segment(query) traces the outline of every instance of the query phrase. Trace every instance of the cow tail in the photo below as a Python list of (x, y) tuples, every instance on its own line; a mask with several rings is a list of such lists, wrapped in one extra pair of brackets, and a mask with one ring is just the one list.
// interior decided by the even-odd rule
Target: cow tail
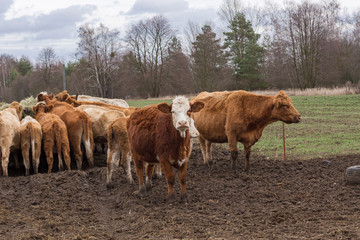
[(36, 132), (35, 134), (35, 129), (33, 125), (34, 124), (27, 124), (27, 130), (31, 146), (32, 154), (32, 156), (33, 162), (36, 157), (35, 141), (35, 137), (34, 139)]
[[(58, 158), (59, 162), (62, 161), (62, 133), (59, 123), (55, 122), (54, 126), (55, 140), (56, 147), (58, 154)], [(60, 163), (62, 166), (62, 162)]]
[(92, 122), (87, 116), (82, 118), (83, 120), (83, 143), (85, 147), (86, 155), (87, 158), (90, 166), (93, 166), (93, 148), (94, 144), (93, 137), (92, 125)]

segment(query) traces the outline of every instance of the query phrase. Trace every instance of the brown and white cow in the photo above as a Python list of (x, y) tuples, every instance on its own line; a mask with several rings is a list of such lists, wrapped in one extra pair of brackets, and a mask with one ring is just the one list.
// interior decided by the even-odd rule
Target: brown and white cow
[(52, 113), (58, 115), (65, 124), (67, 129), (71, 149), (75, 156), (77, 165), (77, 169), (82, 170), (82, 155), (81, 144), (83, 144), (85, 149), (86, 156), (90, 167), (94, 166), (93, 155), (93, 148), (94, 144), (93, 137), (92, 122), (87, 114), (83, 111), (77, 109), (71, 105), (67, 103), (58, 101), (59, 100), (53, 99), (52, 93), (50, 96), (45, 93), (40, 93), (37, 97), (37, 101), (45, 101), (47, 106), (53, 106), (48, 110)]
[[(150, 192), (152, 187), (152, 176), (154, 164), (160, 163), (164, 171), (168, 187), (168, 193), (169, 199), (174, 199), (174, 190), (175, 176), (172, 167), (177, 168), (181, 189), (181, 201), (187, 201), (186, 184), (186, 178), (187, 166), (190, 154), (190, 146), (189, 125), (191, 112), (198, 112), (204, 107), (204, 103), (196, 101), (191, 104), (185, 97), (180, 96), (175, 98), (171, 105), (164, 103), (153, 106), (145, 107), (134, 112), (130, 117), (127, 123), (127, 128), (130, 146), (134, 162), (139, 183), (139, 195), (142, 196)], [(144, 163), (148, 163), (146, 174), (146, 182), (144, 185), (143, 173), (144, 175)]]
[(211, 144), (228, 142), (231, 153), (231, 166), (235, 169), (235, 163), (238, 153), (237, 142), (241, 142), (244, 146), (245, 162), (245, 171), (249, 170), (249, 160), (251, 148), (260, 138), (265, 127), (270, 124), (277, 121), (282, 121), (289, 124), (300, 122), (301, 116), (292, 103), (291, 99), (286, 95), (284, 91), (280, 91), (278, 95), (274, 96), (268, 96), (249, 93), (245, 91), (225, 91), (223, 92), (202, 92), (191, 100), (191, 102), (201, 101), (205, 103), (204, 109), (199, 112), (193, 113), (196, 127), (200, 133), (199, 139), (204, 160), (207, 163), (212, 161), (211, 150)]
[(32, 154), (32, 161), (33, 165), (34, 173), (37, 174), (40, 161), (41, 149), (42, 135), (42, 131), (40, 123), (30, 116), (27, 116), (21, 120), (20, 130), (21, 144), (21, 150), (23, 158), (23, 162), (25, 167), (26, 172), (26, 176), (28, 176), (30, 172), (30, 151)]
[[(10, 152), (16, 151), (20, 149), (20, 120), (22, 117), (22, 111), (23, 107), (19, 103), (14, 101), (10, 105), (7, 109), (0, 111), (0, 155), (3, 173), (3, 176), (8, 176), (8, 167)], [(13, 155), (16, 157), (16, 164), (18, 168), (18, 162), (17, 155)]]
[(54, 148), (58, 155), (58, 166), (59, 170), (63, 170), (63, 159), (68, 170), (71, 170), (71, 166), (70, 149), (68, 135), (65, 123), (61, 120), (59, 116), (49, 113), (53, 106), (47, 106), (44, 102), (40, 102), (32, 108), (35, 113), (35, 119), (40, 123), (42, 130), (43, 144), (43, 148), (46, 156), (46, 160), (48, 165), (48, 174), (52, 171), (54, 159), (53, 156)]

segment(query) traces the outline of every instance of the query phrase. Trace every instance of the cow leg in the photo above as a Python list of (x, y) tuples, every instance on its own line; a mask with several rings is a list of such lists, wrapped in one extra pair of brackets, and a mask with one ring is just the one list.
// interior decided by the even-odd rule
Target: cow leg
[(187, 202), (187, 197), (186, 184), (187, 166), (188, 162), (185, 162), (178, 170), (178, 177), (180, 182), (181, 192), (181, 202)]
[(244, 146), (245, 160), (245, 172), (248, 172), (249, 168), (249, 161), (251, 150), (251, 146)]
[(231, 167), (234, 171), (236, 168), (236, 161), (238, 156), (238, 152), (237, 141), (236, 136), (231, 134), (232, 135), (228, 134), (228, 141), (229, 147), (231, 154)]
[(65, 145), (67, 144), (64, 144), (62, 148), (62, 153), (64, 161), (68, 171), (72, 170), (71, 169), (71, 161), (70, 152), (69, 148), (67, 151), (66, 147), (69, 147)]
[(207, 140), (205, 141), (206, 147), (206, 154), (207, 160), (210, 166), (211, 164), (212, 166), (213, 161), (212, 156), (212, 142), (211, 142)]
[(119, 159), (119, 152), (120, 150), (117, 144), (113, 144), (109, 143), (107, 158), (107, 176), (106, 187), (108, 188), (112, 187), (112, 177), (113, 171), (115, 166), (118, 165)]
[(164, 172), (168, 187), (168, 199), (172, 201), (175, 199), (174, 189), (175, 179), (175, 175), (173, 171), (172, 167), (168, 161), (166, 160), (162, 161), (161, 161)]
[(130, 151), (126, 152), (122, 152), (122, 158), (126, 160), (125, 161), (126, 167), (125, 165), (126, 173), (127, 177), (130, 184), (134, 183), (133, 182), (133, 179), (131, 171), (131, 155)]
[(1, 160), (3, 173), (3, 176), (8, 176), (8, 167), (10, 151), (8, 148), (4, 147), (1, 147), (0, 145), (1, 151), (1, 158), (2, 156)]
[(48, 173), (51, 173), (53, 166), (53, 151), (52, 153), (53, 145), (52, 147), (45, 151), (46, 159), (48, 166)]
[(85, 149), (85, 154), (89, 164), (89, 167), (93, 167), (94, 166), (93, 153), (94, 144), (93, 139), (89, 137), (87, 139), (83, 134), (83, 142)]
[(147, 165), (146, 174), (146, 181), (145, 186), (146, 184), (146, 189), (147, 193), (151, 193), (152, 191), (152, 177), (154, 169), (155, 164), (149, 164)]
[(69, 134), (70, 145), (71, 149), (73, 152), (74, 153), (77, 165), (77, 169), (80, 170), (82, 169), (82, 157), (81, 144), (80, 137), (78, 136), (71, 136), (71, 134)]
[[(30, 158), (29, 154), (30, 148), (30, 143), (28, 142), (22, 142), (22, 146), (21, 147), (23, 159), (23, 163), (25, 167), (26, 172), (26, 176), (28, 176), (30, 172)], [(33, 158), (33, 162), (35, 161)]]
[(207, 157), (206, 146), (205, 142), (206, 140), (200, 135), (198, 138), (200, 144), (201, 150), (203, 156), (204, 164), (207, 164), (208, 165)]
[(20, 154), (18, 150), (16, 150), (15, 149), (14, 153), (13, 157), (14, 155), (16, 169), (19, 169), (20, 168), (19, 161), (19, 156)]
[[(39, 163), (40, 163), (41, 147), (41, 141), (39, 142), (35, 141), (35, 151), (33, 153), (33, 158), (32, 160), (34, 172), (36, 174), (38, 173)], [(41, 135), (39, 137), (41, 140)]]
[(144, 182), (144, 163), (141, 159), (137, 159), (137, 157), (133, 156), (134, 163), (136, 171), (137, 177), (138, 177), (139, 189), (138, 195), (141, 197), (145, 195), (146, 193), (146, 188)]

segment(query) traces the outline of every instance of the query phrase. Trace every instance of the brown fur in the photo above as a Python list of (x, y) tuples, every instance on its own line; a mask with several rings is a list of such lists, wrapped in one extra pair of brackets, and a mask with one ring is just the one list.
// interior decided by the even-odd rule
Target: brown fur
[(295, 123), (301, 121), (301, 116), (293, 105), (291, 99), (281, 90), (277, 96), (258, 95), (242, 91), (226, 91), (222, 92), (212, 92), (214, 93), (202, 92), (190, 101), (202, 101), (206, 104), (203, 110), (193, 114), (195, 125), (200, 133), (199, 139), (205, 163), (211, 162), (211, 145), (213, 142), (218, 143), (228, 142), (231, 153), (232, 167), (235, 168), (235, 163), (238, 153), (237, 142), (241, 142), (244, 146), (245, 160), (245, 171), (248, 171), (249, 165), (249, 159), (251, 148), (260, 138), (265, 127), (270, 124), (277, 121), (282, 121), (286, 123)]
[[(178, 176), (180, 181), (181, 191), (181, 200), (187, 200), (186, 185), (186, 175), (188, 160), (190, 153), (190, 141), (189, 130), (186, 131), (186, 137), (182, 138), (179, 132), (174, 127), (171, 114), (171, 106), (164, 103), (156, 106), (145, 107), (134, 112), (130, 117), (127, 123), (127, 128), (130, 146), (139, 182), (139, 194), (141, 195), (151, 191), (151, 183), (154, 165), (159, 162), (164, 170), (165, 176), (168, 186), (168, 194), (169, 198), (174, 198), (174, 190), (175, 176), (172, 167), (178, 168)], [(143, 180), (144, 168), (144, 163), (149, 163), (146, 172), (147, 180), (145, 185)], [(200, 105), (195, 103), (191, 107), (193, 110), (193, 106)], [(183, 161), (181, 165), (180, 161)]]
[[(9, 108), (0, 111), (0, 154), (3, 176), (8, 176), (8, 167), (10, 152), (14, 152), (20, 149), (20, 120), (22, 116), (22, 107), (19, 103), (14, 101), (10, 104)], [(18, 164), (17, 154), (14, 154), (17, 168)]]
[(128, 137), (127, 130), (127, 122), (129, 117), (121, 117), (109, 124), (107, 131), (108, 141), (107, 139), (108, 144), (107, 165), (107, 187), (111, 186), (112, 177), (112, 173), (114, 169), (114, 167), (119, 165), (120, 155), (120, 151), (122, 160), (121, 165), (125, 170), (129, 181), (132, 184), (133, 180), (131, 173), (131, 155)]
[(33, 107), (33, 109), (36, 114), (35, 119), (40, 123), (42, 130), (43, 144), (43, 148), (46, 156), (46, 160), (48, 165), (48, 173), (52, 172), (53, 164), (53, 150), (55, 145), (58, 156), (59, 161), (58, 166), (61, 171), (63, 167), (62, 159), (63, 159), (68, 170), (71, 170), (70, 148), (69, 144), (68, 135), (65, 123), (61, 120), (59, 116), (48, 112), (50, 108), (41, 103)]
[(37, 174), (40, 161), (41, 148), (42, 134), (41, 124), (31, 117), (28, 116), (21, 121), (20, 131), (21, 143), (21, 149), (23, 158), (23, 162), (25, 167), (26, 172), (26, 176), (28, 176), (30, 172), (30, 148), (31, 150), (34, 173)]
[(87, 159), (91, 168), (94, 164), (93, 159), (93, 144), (94, 146), (93, 137), (92, 122), (87, 114), (64, 102), (61, 102), (55, 99), (51, 99), (51, 94), (50, 96), (39, 94), (37, 98), (39, 100), (45, 100), (46, 104), (49, 108), (51, 113), (58, 115), (65, 124), (67, 128), (70, 145), (71, 149), (75, 156), (77, 164), (77, 169), (82, 169), (82, 158), (81, 143), (83, 143), (85, 147)]
[(75, 100), (77, 99), (70, 95), (68, 93), (63, 91), (55, 96), (56, 99), (60, 101), (65, 102), (74, 106), (75, 107), (77, 107), (83, 105), (93, 105), (103, 107), (109, 110), (115, 110), (123, 112), (127, 116), (131, 115), (137, 108), (133, 107), (123, 107), (105, 103), (101, 102), (81, 101)]

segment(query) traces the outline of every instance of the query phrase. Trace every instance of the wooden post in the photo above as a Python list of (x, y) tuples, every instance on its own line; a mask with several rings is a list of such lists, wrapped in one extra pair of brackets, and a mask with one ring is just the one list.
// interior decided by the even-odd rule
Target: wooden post
[(65, 68), (65, 64), (63, 64), (63, 91), (67, 90), (66, 89), (66, 79)]
[(285, 127), (284, 122), (282, 122), (283, 130), (283, 146), (284, 156), (284, 160), (286, 160), (285, 144)]

